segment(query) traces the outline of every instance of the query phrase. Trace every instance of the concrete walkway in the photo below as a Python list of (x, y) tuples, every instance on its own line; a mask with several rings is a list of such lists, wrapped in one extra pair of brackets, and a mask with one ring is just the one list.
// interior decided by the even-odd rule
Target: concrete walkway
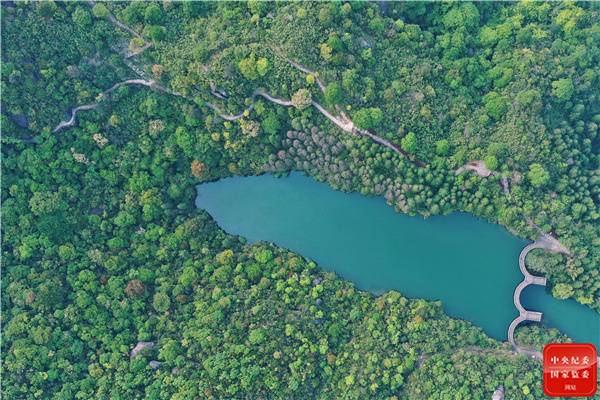
[(542, 320), (542, 313), (540, 312), (526, 310), (522, 305), (520, 299), (521, 292), (529, 285), (533, 285), (546, 286), (546, 278), (533, 275), (527, 270), (525, 263), (525, 259), (528, 253), (535, 249), (544, 249), (553, 252), (569, 254), (568, 250), (563, 246), (554, 238), (547, 234), (542, 234), (535, 242), (531, 243), (523, 248), (519, 256), (519, 268), (524, 277), (523, 281), (520, 282), (515, 289), (513, 296), (513, 301), (515, 306), (519, 312), (519, 316), (512, 321), (508, 329), (508, 340), (516, 352), (520, 354), (524, 354), (542, 360), (542, 352), (521, 348), (516, 342), (514, 338), (514, 332), (517, 326), (524, 321), (539, 322)]

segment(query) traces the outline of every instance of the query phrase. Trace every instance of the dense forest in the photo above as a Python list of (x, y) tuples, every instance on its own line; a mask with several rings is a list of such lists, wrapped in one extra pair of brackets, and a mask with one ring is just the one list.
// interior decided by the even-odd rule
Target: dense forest
[[(542, 2), (503, 3), (233, 2), (41, 2), (2, 2), (2, 392), (7, 398), (104, 399), (158, 398), (271, 399), (485, 399), (502, 384), (509, 399), (542, 399), (540, 362), (514, 353), (508, 344), (493, 340), (472, 324), (445, 316), (441, 303), (407, 298), (394, 291), (376, 297), (325, 271), (309, 259), (266, 243), (252, 244), (222, 231), (205, 211), (194, 209), (195, 184), (228, 176), (301, 171), (338, 189), (383, 197), (399, 212), (428, 216), (462, 210), (502, 225), (517, 235), (534, 239), (542, 232), (553, 235), (570, 250), (568, 256), (535, 251), (528, 259), (529, 268), (548, 277), (553, 296), (573, 299), (600, 312), (600, 173), (598, 162), (600, 111), (600, 7), (598, 3)], [(555, 330), (526, 326), (516, 332), (520, 343), (538, 347), (550, 340), (569, 340)]]

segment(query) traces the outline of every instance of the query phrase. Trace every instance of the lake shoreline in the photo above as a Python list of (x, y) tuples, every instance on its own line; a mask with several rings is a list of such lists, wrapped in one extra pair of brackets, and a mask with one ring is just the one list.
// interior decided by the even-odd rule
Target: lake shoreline
[[(228, 178), (198, 185), (197, 206), (206, 210), (225, 231), (244, 237), (250, 242), (263, 241), (284, 247), (318, 263), (321, 268), (353, 283), (358, 289), (368, 291), (375, 296), (393, 289), (408, 298), (433, 300), (441, 300), (447, 315), (470, 322), (484, 330), (486, 334), (498, 340), (506, 341), (506, 332), (516, 313), (511, 295), (523, 277), (515, 267), (519, 253), (526, 245), (525, 240), (514, 236), (504, 227), (463, 212), (451, 213), (447, 215), (416, 218), (398, 213), (380, 197), (370, 197), (335, 190), (298, 172), (293, 172), (286, 177), (277, 178), (269, 174), (257, 176)], [(502, 290), (494, 285), (477, 289), (474, 295), (493, 310), (502, 310), (499, 317), (504, 323), (488, 322), (480, 311), (468, 306), (466, 312), (457, 305), (473, 298), (463, 298), (455, 293), (450, 296), (443, 291), (436, 296), (423, 281), (429, 279), (435, 271), (427, 262), (445, 263), (447, 257), (430, 258), (431, 248), (421, 248), (423, 254), (411, 252), (410, 247), (421, 246), (423, 242), (438, 243), (438, 251), (449, 253), (453, 268), (458, 268), (467, 261), (464, 242), (476, 249), (485, 248), (490, 254), (478, 254), (468, 268), (473, 273), (487, 274), (489, 280), (500, 283)], [(357, 236), (357, 232), (367, 229), (372, 238), (364, 238), (370, 251), (381, 254), (376, 260), (387, 265), (383, 269), (371, 266), (371, 277), (356, 272), (360, 262), (367, 264), (373, 262), (355, 249), (365, 244)], [(582, 326), (564, 330), (571, 322), (558, 320), (551, 309), (542, 308), (544, 316), (549, 315), (552, 323), (544, 326), (557, 327), (577, 340), (587, 337), (592, 338), (594, 334), (572, 335), (579, 330), (586, 331)], [(587, 315), (593, 328), (594, 311), (569, 300), (569, 309), (579, 310), (574, 315)], [(405, 275), (407, 270), (418, 271), (410, 276), (393, 275), (394, 266), (408, 263), (412, 266), (396, 273)], [(392, 250), (405, 245), (402, 241), (395, 244), (394, 236), (416, 242), (400, 253)], [(459, 284), (454, 275), (460, 275), (458, 269), (455, 274), (441, 276), (443, 282)], [(388, 286), (389, 282), (400, 282), (408, 278), (415, 280), (412, 285), (404, 283), (406, 287)], [(545, 293), (543, 304), (562, 302)], [(331, 252), (340, 254), (336, 258), (319, 241), (331, 243)], [(314, 232), (314, 224), (323, 224), (328, 217), (328, 225), (319, 226), (322, 232)], [(369, 213), (369, 218), (356, 217), (356, 210)], [(308, 239), (302, 232), (320, 236), (320, 240)], [(476, 263), (494, 265), (481, 271)], [(384, 245), (369, 241), (374, 238), (389, 242)], [(481, 282), (469, 282), (471, 286), (482, 286)], [(497, 303), (489, 302), (490, 292)], [(382, 235), (377, 229), (383, 229), (389, 236)], [(356, 257), (344, 257), (344, 251)], [(338, 235), (345, 235), (345, 240), (338, 240)], [(291, 206), (307, 208), (298, 211)], [(356, 226), (349, 225), (347, 221), (355, 221)], [(600, 322), (600, 315), (595, 314), (596, 320)], [(495, 258), (503, 259), (498, 264)], [(559, 312), (564, 315), (564, 306)], [(497, 295), (503, 290), (504, 296)], [(268, 224), (280, 224), (274, 227)]]

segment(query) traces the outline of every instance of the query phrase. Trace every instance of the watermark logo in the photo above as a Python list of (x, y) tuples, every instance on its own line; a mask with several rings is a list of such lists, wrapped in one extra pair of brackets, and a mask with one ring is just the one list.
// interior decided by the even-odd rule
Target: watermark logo
[(570, 343), (561, 344), (557, 343), (545, 345), (543, 355), (543, 374), (544, 392), (547, 396), (556, 397), (589, 397), (595, 395), (597, 388), (598, 357), (596, 347), (592, 344)]

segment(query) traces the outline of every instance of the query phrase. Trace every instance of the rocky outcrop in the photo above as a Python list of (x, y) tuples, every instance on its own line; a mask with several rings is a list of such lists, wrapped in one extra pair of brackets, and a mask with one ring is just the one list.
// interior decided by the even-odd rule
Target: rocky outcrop
[(458, 168), (455, 172), (456, 176), (466, 171), (473, 171), (478, 175), (482, 177), (487, 177), (493, 174), (493, 171), (492, 171), (486, 167), (484, 161), (480, 160), (474, 160)]
[(492, 396), (492, 400), (504, 400), (504, 388), (501, 384), (494, 392)]
[(141, 352), (147, 349), (149, 350), (153, 348), (154, 348), (155, 344), (154, 342), (138, 342), (135, 347), (131, 350), (130, 354), (130, 358), (134, 358), (135, 357)]

